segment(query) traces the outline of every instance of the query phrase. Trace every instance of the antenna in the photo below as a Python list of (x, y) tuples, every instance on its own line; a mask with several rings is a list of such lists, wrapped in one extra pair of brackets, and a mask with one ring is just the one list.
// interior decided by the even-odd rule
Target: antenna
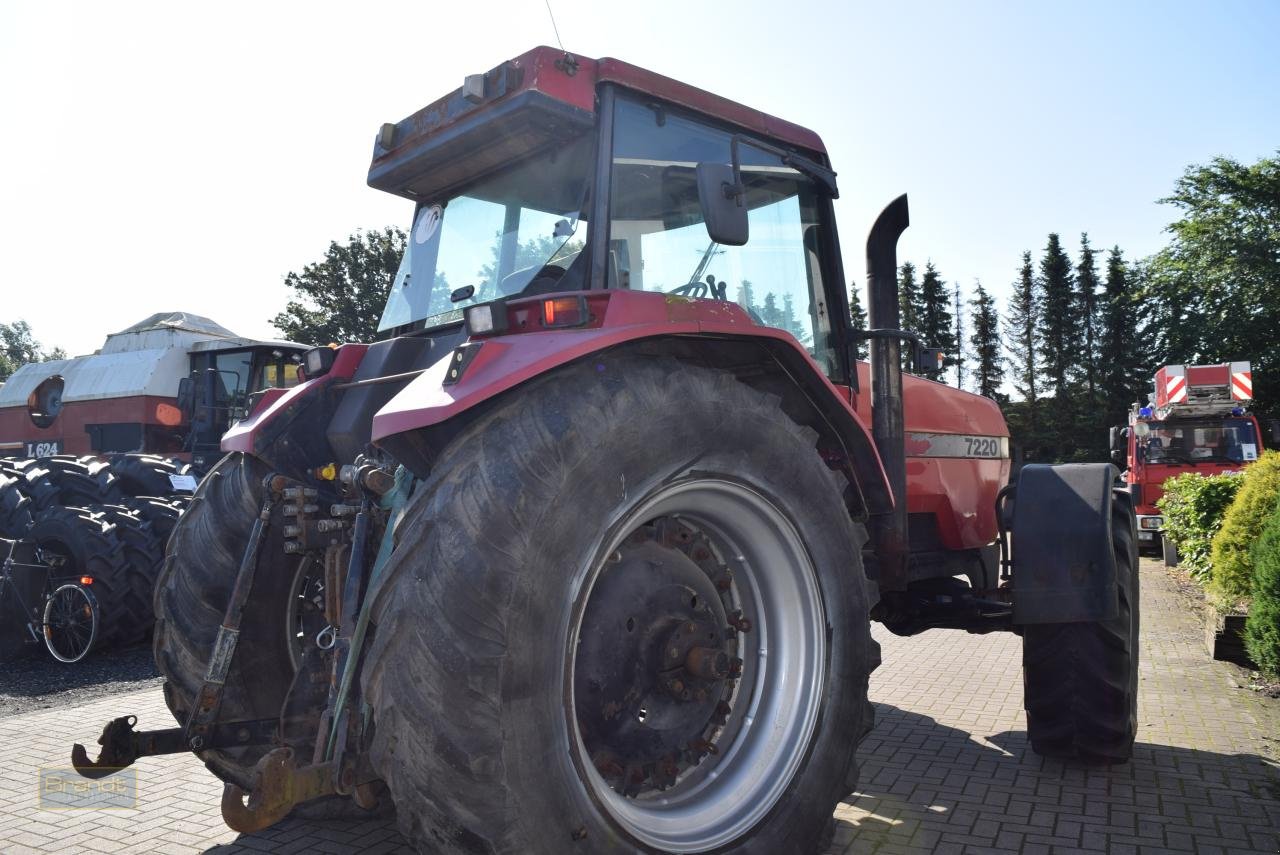
[(563, 51), (565, 50), (559, 34), (553, 12), (551, 8), (549, 0), (544, 0), (553, 28), (558, 46)]

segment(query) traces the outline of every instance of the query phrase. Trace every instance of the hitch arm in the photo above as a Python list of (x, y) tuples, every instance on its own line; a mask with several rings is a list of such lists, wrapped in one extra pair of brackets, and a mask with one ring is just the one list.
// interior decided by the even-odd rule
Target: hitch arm
[[(72, 751), (72, 765), (80, 775), (90, 779), (102, 778), (130, 765), (140, 757), (179, 753), (190, 750), (184, 727), (135, 732), (136, 716), (128, 715), (109, 721), (98, 740), (102, 748), (96, 761), (90, 761), (85, 746), (75, 742)], [(247, 745), (269, 744), (276, 740), (278, 729), (278, 719), (255, 720), (216, 723), (212, 729), (208, 748), (224, 748)]]

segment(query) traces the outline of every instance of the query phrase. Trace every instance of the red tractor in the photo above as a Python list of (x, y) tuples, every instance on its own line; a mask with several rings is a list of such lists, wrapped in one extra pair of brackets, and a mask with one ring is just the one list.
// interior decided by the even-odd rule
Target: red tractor
[(1156, 505), (1167, 479), (1189, 472), (1212, 475), (1235, 472), (1257, 459), (1264, 447), (1257, 419), (1246, 409), (1253, 398), (1250, 362), (1233, 362), (1214, 365), (1169, 365), (1159, 368), (1154, 378), (1154, 391), (1147, 406), (1133, 405), (1128, 426), (1111, 428), (1112, 457), (1117, 465), (1126, 464), (1124, 476), (1137, 515), (1139, 548), (1162, 553), (1167, 565), (1177, 565), (1176, 548), (1163, 535), (1163, 517)]
[[(811, 131), (615, 59), (590, 60), (541, 47), (463, 81), (462, 87), (378, 134), (368, 183), (415, 203), (408, 247), (387, 299), (380, 342), (309, 351), (298, 387), (272, 392), (223, 442), (228, 454), (205, 479), (173, 536), (157, 593), (156, 653), (178, 728), (136, 733), (128, 716), (107, 725), (96, 762), (78, 745), (72, 761), (89, 776), (154, 753), (194, 750), (226, 784), (222, 812), (233, 829), (262, 829), (304, 802), (320, 813), (394, 805), (403, 832), (425, 852), (815, 852), (829, 837), (834, 806), (857, 785), (856, 744), (873, 726), (867, 679), (880, 660), (871, 619), (902, 635), (940, 628), (1024, 636), (1029, 737), (1036, 752), (1098, 763), (1128, 759), (1136, 723), (1137, 585), (1133, 510), (1110, 465), (1026, 466), (1011, 486), (1007, 431), (995, 402), (901, 373), (901, 345), (918, 337), (899, 328), (894, 247), (908, 220), (905, 196), (886, 207), (867, 239), (871, 329), (852, 328), (833, 207), (837, 183), (821, 139)], [(855, 362), (855, 345), (869, 338), (871, 364)]]

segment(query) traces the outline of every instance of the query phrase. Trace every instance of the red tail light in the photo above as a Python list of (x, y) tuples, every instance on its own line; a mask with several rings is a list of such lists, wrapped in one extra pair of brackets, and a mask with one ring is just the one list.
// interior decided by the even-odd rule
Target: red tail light
[(543, 301), (543, 326), (550, 328), (574, 327), (585, 325), (589, 317), (585, 298), (580, 295), (550, 298)]

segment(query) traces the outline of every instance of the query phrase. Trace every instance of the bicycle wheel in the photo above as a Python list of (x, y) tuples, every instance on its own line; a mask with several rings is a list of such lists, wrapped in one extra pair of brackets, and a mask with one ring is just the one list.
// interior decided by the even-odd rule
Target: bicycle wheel
[(92, 649), (97, 639), (99, 624), (99, 610), (96, 598), (86, 587), (73, 583), (66, 583), (57, 588), (46, 600), (43, 619), (43, 632), (46, 646), (53, 657), (63, 663), (75, 663), (84, 658)]

